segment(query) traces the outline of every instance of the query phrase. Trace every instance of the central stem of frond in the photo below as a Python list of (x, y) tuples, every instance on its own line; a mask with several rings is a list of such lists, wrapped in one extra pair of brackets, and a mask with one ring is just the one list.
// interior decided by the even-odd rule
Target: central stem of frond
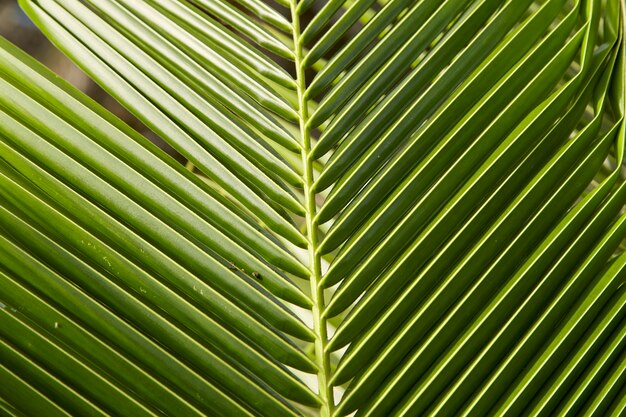
[(312, 311), (314, 330), (316, 335), (315, 348), (315, 360), (318, 367), (318, 381), (320, 398), (322, 402), (321, 413), (323, 417), (331, 417), (334, 402), (332, 388), (329, 383), (330, 377), (330, 356), (325, 349), (328, 342), (327, 327), (326, 319), (322, 315), (325, 303), (323, 289), (320, 288), (319, 283), (322, 277), (320, 256), (317, 252), (318, 242), (318, 227), (315, 221), (316, 209), (316, 195), (312, 188), (314, 178), (313, 161), (310, 157), (311, 145), (311, 133), (307, 123), (308, 119), (308, 103), (305, 97), (306, 87), (305, 70), (302, 65), (303, 57), (303, 47), (300, 41), (300, 20), (297, 9), (297, 0), (291, 0), (291, 10), (293, 26), (293, 33), (296, 74), (299, 119), (302, 147), (301, 155), (303, 167), (306, 216), (306, 226), (308, 243), (311, 295), (313, 303)]

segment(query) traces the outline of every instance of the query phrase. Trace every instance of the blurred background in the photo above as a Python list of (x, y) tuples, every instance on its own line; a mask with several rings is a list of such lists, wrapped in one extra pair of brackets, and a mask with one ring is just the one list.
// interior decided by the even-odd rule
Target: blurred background
[(185, 160), (166, 144), (154, 135), (135, 118), (87, 76), (76, 66), (50, 43), (22, 11), (18, 5), (17, 0), (0, 0), (0, 35), (15, 44), (52, 70), (57, 74), (90, 96), (134, 128), (139, 131), (180, 161), (185, 163)]

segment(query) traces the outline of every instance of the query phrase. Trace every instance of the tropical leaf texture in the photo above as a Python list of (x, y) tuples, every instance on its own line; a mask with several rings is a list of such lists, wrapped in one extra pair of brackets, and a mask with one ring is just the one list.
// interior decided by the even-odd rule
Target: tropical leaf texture
[(626, 407), (626, 239), (624, 5), (617, 0), (301, 0), (19, 0), (26, 13), (56, 45), (152, 131), (188, 160), (187, 168), (4, 39), (0, 45), (0, 416), (346, 416), (620, 415)]

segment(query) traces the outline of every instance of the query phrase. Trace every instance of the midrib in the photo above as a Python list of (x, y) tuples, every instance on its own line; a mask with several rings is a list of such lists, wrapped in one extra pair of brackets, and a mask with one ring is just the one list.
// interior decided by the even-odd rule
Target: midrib
[(297, 0), (290, 0), (292, 18), (297, 90), (298, 96), (298, 108), (302, 150), (301, 155), (302, 161), (306, 216), (305, 218), (308, 244), (311, 296), (313, 304), (312, 311), (314, 330), (316, 336), (315, 345), (315, 361), (319, 369), (318, 374), (319, 395), (322, 402), (321, 417), (331, 417), (333, 405), (333, 391), (329, 385), (330, 375), (330, 354), (325, 350), (328, 340), (326, 319), (322, 317), (325, 303), (323, 291), (318, 285), (321, 279), (321, 256), (317, 253), (318, 241), (318, 227), (315, 221), (316, 209), (315, 192), (311, 190), (314, 181), (313, 170), (313, 162), (310, 158), (311, 142), (311, 136), (308, 124), (308, 103), (305, 97), (306, 87), (305, 71), (301, 64), (303, 60), (303, 49), (300, 41), (301, 33), (299, 16), (297, 10)]

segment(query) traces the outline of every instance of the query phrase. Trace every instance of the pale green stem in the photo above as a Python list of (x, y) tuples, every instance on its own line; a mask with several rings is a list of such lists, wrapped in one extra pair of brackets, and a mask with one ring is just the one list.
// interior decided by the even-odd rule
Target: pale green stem
[(315, 221), (316, 209), (315, 192), (311, 190), (314, 180), (313, 167), (314, 161), (310, 159), (311, 143), (311, 134), (307, 124), (308, 118), (308, 103), (305, 97), (306, 83), (304, 69), (301, 64), (303, 59), (303, 48), (300, 41), (300, 21), (297, 11), (297, 0), (291, 0), (291, 11), (292, 15), (296, 76), (300, 122), (300, 130), (302, 141), (302, 149), (301, 153), (304, 179), (304, 189), (306, 216), (306, 224), (308, 244), (311, 294), (313, 304), (312, 311), (314, 330), (316, 335), (315, 346), (315, 361), (319, 369), (318, 374), (319, 395), (322, 402), (321, 411), (322, 417), (330, 417), (334, 404), (332, 388), (329, 384), (330, 374), (330, 356), (325, 349), (328, 342), (327, 327), (326, 319), (322, 315), (325, 303), (323, 290), (318, 286), (321, 279), (321, 258), (317, 252), (318, 240), (318, 227)]

